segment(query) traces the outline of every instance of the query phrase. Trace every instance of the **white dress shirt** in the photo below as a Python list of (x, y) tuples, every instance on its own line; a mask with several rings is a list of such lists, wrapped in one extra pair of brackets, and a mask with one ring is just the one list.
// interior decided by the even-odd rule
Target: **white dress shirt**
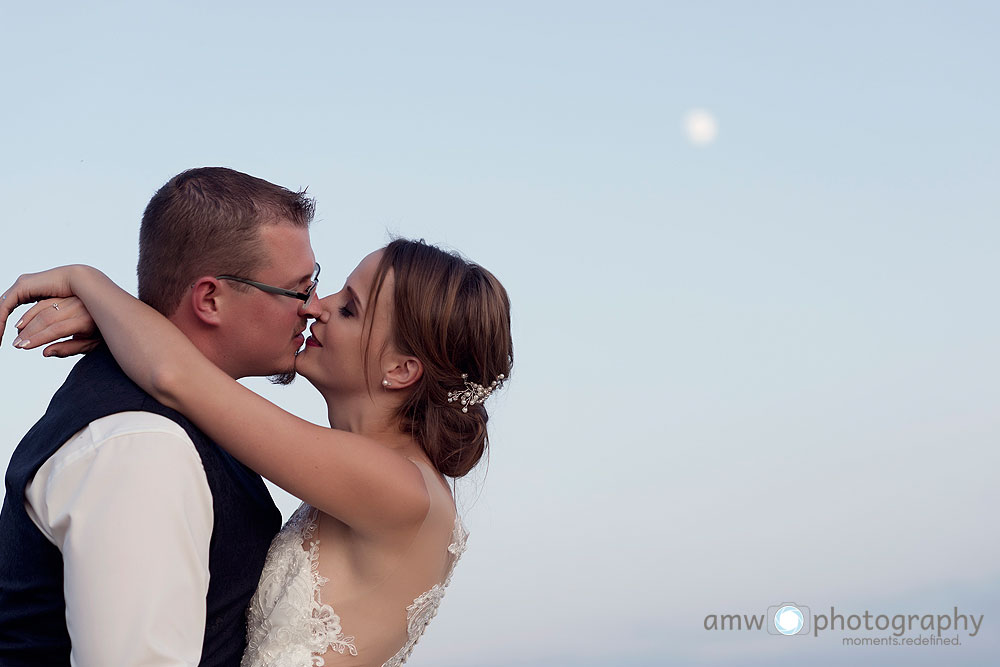
[(96, 420), (76, 434), (42, 465), (26, 489), (26, 511), (34, 523), (63, 554), (67, 624), (72, 644), (71, 664), (77, 667), (128, 665), (160, 666), (197, 665), (200, 660), (206, 621), (206, 598), (209, 582), (209, 549), (213, 526), (213, 501), (202, 462), (190, 438), (178, 424), (164, 417), (146, 412), (122, 412)]

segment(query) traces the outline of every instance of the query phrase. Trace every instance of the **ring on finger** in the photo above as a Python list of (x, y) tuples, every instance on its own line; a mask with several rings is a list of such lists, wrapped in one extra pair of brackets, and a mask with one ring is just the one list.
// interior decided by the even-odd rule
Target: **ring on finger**
[(58, 311), (59, 309), (59, 304), (53, 304), (53, 308)]

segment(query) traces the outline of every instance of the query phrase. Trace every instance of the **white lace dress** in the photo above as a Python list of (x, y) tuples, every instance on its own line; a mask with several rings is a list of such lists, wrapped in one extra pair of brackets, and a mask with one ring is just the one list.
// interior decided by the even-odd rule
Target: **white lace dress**
[[(240, 667), (319, 667), (326, 664), (323, 655), (332, 649), (343, 655), (359, 656), (354, 637), (346, 631), (339, 616), (331, 606), (322, 602), (321, 589), (329, 580), (318, 572), (320, 541), (316, 537), (319, 511), (303, 503), (274, 539), (270, 547), (258, 587), (248, 609), (248, 644)], [(456, 513), (451, 543), (448, 547), (452, 559), (445, 580), (418, 596), (407, 608), (407, 640), (391, 658), (383, 663), (383, 667), (398, 667), (404, 663), (437, 610), (458, 559), (465, 550), (467, 534)]]

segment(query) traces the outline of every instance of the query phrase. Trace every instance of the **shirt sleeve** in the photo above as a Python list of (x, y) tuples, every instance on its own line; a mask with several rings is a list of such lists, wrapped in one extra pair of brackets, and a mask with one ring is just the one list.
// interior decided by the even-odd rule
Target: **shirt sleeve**
[(209, 549), (213, 525), (212, 497), (202, 463), (189, 437), (175, 422), (151, 413), (132, 412), (115, 414), (92, 423), (63, 446), (31, 483), (26, 500), (34, 521), (63, 554), (67, 624), (72, 644), (71, 663), (77, 667), (116, 665), (193, 666), (199, 663), (204, 639), (209, 578)]

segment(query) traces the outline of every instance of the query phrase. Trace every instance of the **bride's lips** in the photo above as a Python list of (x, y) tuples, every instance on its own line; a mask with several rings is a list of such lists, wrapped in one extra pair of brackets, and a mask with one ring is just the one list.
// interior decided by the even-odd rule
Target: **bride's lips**
[(309, 331), (310, 336), (306, 339), (305, 343), (307, 347), (323, 347), (322, 343), (319, 342), (313, 329), (314, 328), (310, 326)]

